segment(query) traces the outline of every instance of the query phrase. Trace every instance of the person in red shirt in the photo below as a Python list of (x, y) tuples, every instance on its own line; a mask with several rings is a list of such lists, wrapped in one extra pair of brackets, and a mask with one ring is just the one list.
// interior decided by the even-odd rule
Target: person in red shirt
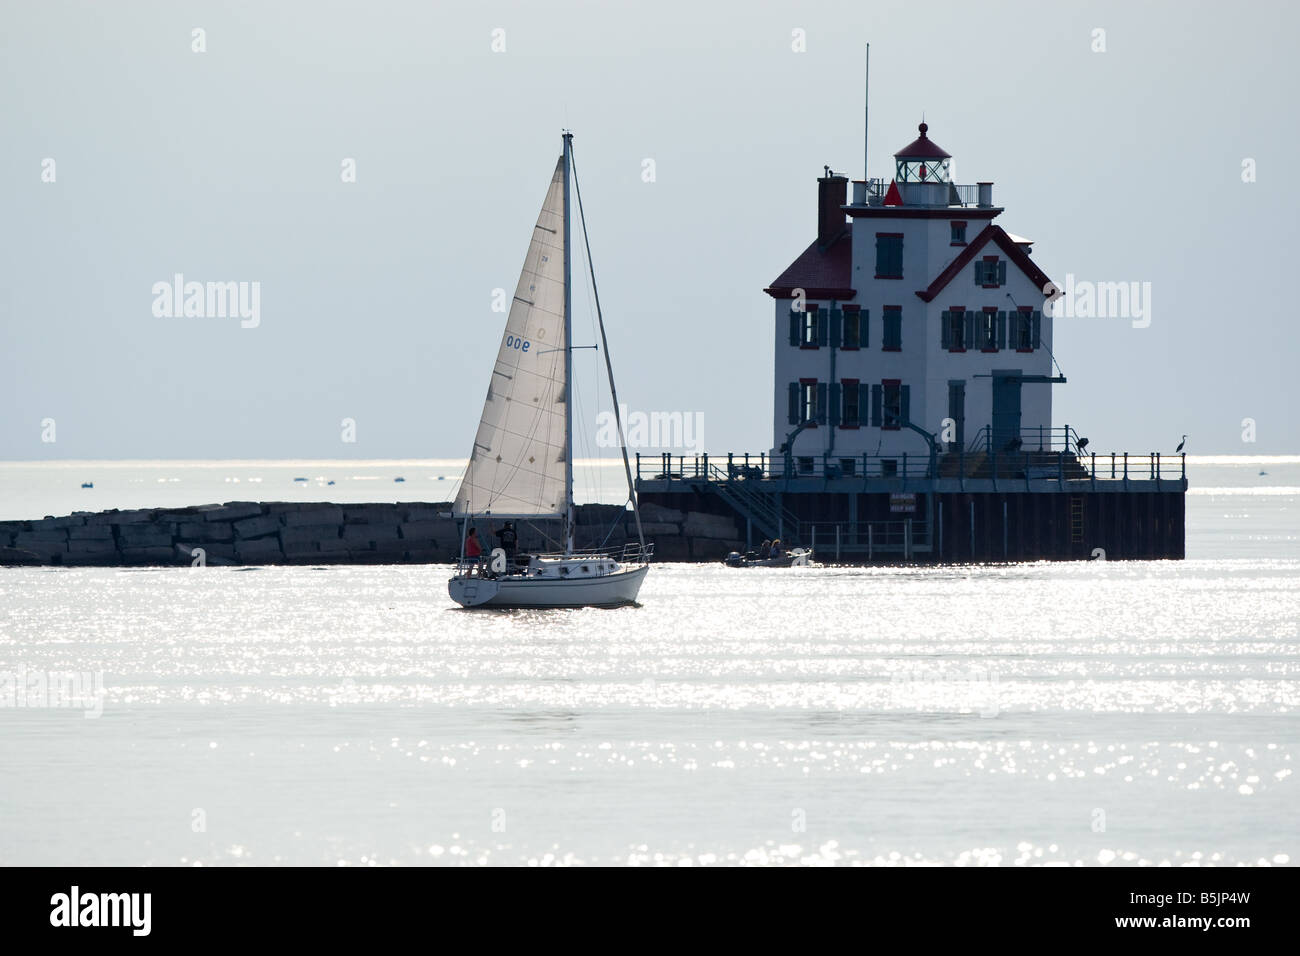
[(477, 535), (477, 531), (475, 527), (471, 527), (468, 532), (465, 542), (465, 553), (466, 557), (478, 560), (482, 554), (482, 549)]

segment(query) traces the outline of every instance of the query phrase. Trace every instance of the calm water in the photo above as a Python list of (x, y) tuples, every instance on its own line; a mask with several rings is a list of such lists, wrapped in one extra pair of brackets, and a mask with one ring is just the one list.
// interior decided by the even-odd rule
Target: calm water
[(1206, 493), (1189, 496), (1188, 562), (1044, 564), (938, 570), (794, 569), (786, 572), (661, 564), (649, 576), (640, 609), (472, 614), (454, 609), (445, 593), (446, 567), (114, 570), (0, 569), (0, 673), (102, 672), (102, 716), (55, 706), (0, 708), (0, 863), (240, 864), (673, 863), (798, 862), (1180, 864), (1293, 863), (1300, 854), (1300, 796), (1294, 775), (1300, 747), (1300, 463), (1204, 465)]

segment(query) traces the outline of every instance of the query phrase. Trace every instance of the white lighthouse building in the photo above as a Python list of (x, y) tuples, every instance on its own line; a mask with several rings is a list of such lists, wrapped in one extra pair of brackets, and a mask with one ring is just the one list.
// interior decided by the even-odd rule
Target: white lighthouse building
[(995, 221), (1004, 210), (994, 205), (992, 182), (961, 185), (950, 182), (950, 155), (932, 140), (923, 121), (916, 139), (896, 153), (893, 177), (854, 181), (852, 202), (847, 194), (848, 179), (827, 169), (818, 181), (817, 238), (764, 290), (775, 299), (775, 409), (772, 470), (792, 469), (795, 474), (856, 474), (872, 461), (887, 476), (898, 459), (966, 451), (994, 454), (1051, 447), (1051, 385), (1064, 379), (1053, 375), (1051, 318), (1042, 311), (1049, 279), (1031, 258), (1030, 241), (1009, 234)]

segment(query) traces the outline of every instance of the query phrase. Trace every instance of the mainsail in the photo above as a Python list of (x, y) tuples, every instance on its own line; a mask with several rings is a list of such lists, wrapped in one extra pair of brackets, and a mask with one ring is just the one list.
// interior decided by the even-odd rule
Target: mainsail
[(535, 227), (507, 320), (471, 455), (452, 510), (457, 516), (490, 511), (499, 515), (564, 515), (566, 510), (566, 418), (568, 397), (566, 359), (569, 346), (565, 332), (565, 220), (564, 157), (560, 158)]

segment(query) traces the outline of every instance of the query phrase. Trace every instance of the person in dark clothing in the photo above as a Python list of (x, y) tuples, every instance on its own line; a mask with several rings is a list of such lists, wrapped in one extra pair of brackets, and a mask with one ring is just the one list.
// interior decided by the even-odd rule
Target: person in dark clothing
[(498, 539), (499, 545), (506, 555), (506, 566), (508, 570), (513, 569), (517, 547), (518, 539), (513, 522), (506, 521), (502, 528), (493, 532)]
[(767, 560), (771, 555), (771, 541), (767, 540), (764, 540), (761, 545), (758, 554), (759, 560)]

